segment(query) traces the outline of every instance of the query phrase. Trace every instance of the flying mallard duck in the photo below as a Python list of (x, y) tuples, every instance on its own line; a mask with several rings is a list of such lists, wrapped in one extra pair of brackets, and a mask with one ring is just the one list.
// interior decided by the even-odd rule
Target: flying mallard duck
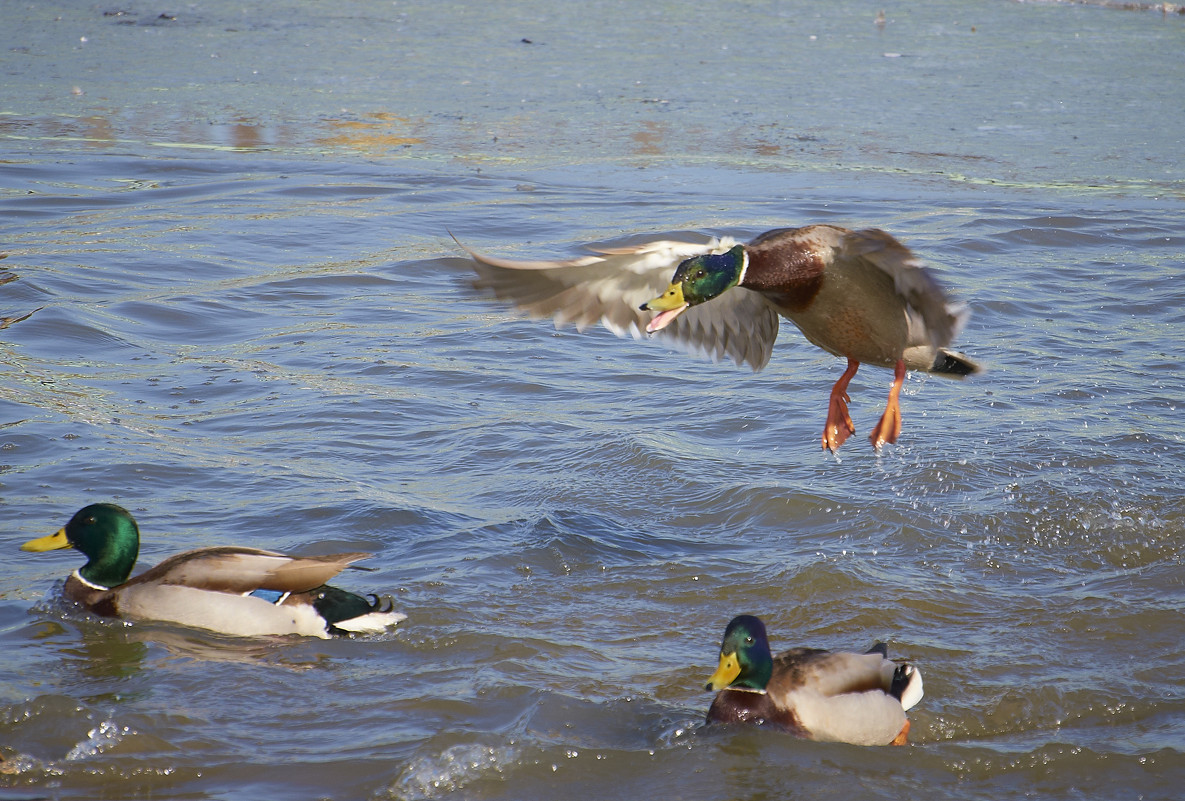
[(325, 584), (353, 562), (372, 555), (364, 552), (302, 557), (237, 546), (208, 547), (178, 554), (129, 580), (139, 549), (139, 530), (130, 512), (114, 504), (100, 503), (84, 507), (57, 533), (23, 543), (21, 550), (39, 552), (73, 547), (88, 557), (87, 563), (67, 578), (63, 594), (100, 616), (172, 622), (238, 636), (297, 634), (324, 638), (349, 633), (378, 633), (406, 618), (404, 614), (392, 611), (390, 599), (366, 598)]
[(712, 238), (706, 242), (654, 241), (626, 248), (601, 249), (594, 255), (567, 261), (513, 261), (468, 251), (476, 262), (477, 286), (517, 305), (535, 318), (554, 317), (557, 326), (572, 322), (579, 330), (599, 321), (618, 336), (656, 335), (660, 341), (717, 359), (725, 355), (758, 371), (768, 362), (777, 333), (779, 314), (791, 320), (815, 346), (847, 360), (847, 368), (833, 387), (821, 444), (834, 452), (855, 430), (848, 412), (847, 386), (862, 362), (895, 370), (886, 410), (869, 437), (874, 447), (896, 441), (902, 425), (898, 397), (907, 369), (960, 378), (980, 370), (973, 360), (947, 349), (967, 319), (966, 307), (950, 305), (939, 285), (905, 246), (880, 229), (854, 231), (825, 224), (800, 228), (768, 231), (744, 246), (729, 238)]
[(905, 713), (924, 696), (920, 672), (913, 666), (888, 660), (886, 646), (880, 642), (865, 654), (837, 652), (808, 648), (794, 648), (772, 657), (764, 625), (759, 618), (745, 614), (734, 618), (727, 627), (722, 641), (719, 666), (704, 688), (718, 692), (707, 714), (707, 723), (751, 723), (773, 725), (813, 740), (844, 742), (859, 745), (905, 745), (910, 725)]

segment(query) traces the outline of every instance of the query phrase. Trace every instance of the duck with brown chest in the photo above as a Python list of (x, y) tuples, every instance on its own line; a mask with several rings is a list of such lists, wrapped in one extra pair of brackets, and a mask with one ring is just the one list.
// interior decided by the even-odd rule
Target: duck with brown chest
[(364, 597), (325, 583), (368, 553), (356, 552), (316, 556), (291, 556), (271, 551), (235, 546), (208, 547), (177, 554), (136, 576), (130, 577), (139, 553), (139, 529), (130, 512), (114, 504), (100, 503), (81, 508), (59, 532), (24, 543), (21, 550), (36, 552), (73, 548), (87, 556), (87, 563), (67, 576), (63, 591), (66, 597), (102, 617), (171, 622), (238, 636), (297, 634), (324, 638), (351, 633), (379, 633), (407, 617), (393, 610), (390, 598)]
[(717, 358), (728, 356), (757, 370), (767, 364), (782, 316), (792, 321), (815, 346), (847, 360), (847, 368), (831, 389), (822, 445), (835, 451), (855, 430), (848, 411), (848, 385), (862, 362), (895, 371), (885, 411), (869, 437), (875, 448), (897, 440), (901, 429), (899, 395), (907, 369), (958, 378), (980, 371), (976, 363), (949, 348), (968, 316), (965, 307), (949, 304), (940, 285), (904, 245), (878, 228), (854, 231), (827, 224), (768, 231), (744, 246), (726, 237), (705, 242), (655, 241), (624, 248), (603, 249), (600, 254), (564, 262), (518, 262), (473, 253), (479, 278), (475, 285), (513, 302), (533, 316), (551, 316), (558, 325), (569, 322), (580, 328), (599, 321), (619, 336), (653, 336), (672, 345)]
[(912, 665), (887, 659), (887, 648), (882, 642), (863, 654), (797, 647), (772, 656), (764, 624), (758, 617), (743, 614), (730, 621), (722, 641), (718, 668), (706, 683), (706, 689), (718, 691), (707, 713), (707, 723), (729, 724), (742, 723), (776, 727), (808, 739), (844, 742), (859, 745), (905, 745), (910, 725), (905, 713), (924, 696), (920, 672)]

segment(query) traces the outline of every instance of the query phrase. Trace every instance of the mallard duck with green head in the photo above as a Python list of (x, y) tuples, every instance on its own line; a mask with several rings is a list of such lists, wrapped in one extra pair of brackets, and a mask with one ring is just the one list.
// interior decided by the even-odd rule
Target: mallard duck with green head
[(553, 317), (557, 326), (572, 322), (579, 330), (599, 321), (618, 336), (654, 337), (673, 346), (718, 359), (725, 356), (759, 371), (769, 360), (781, 315), (794, 323), (811, 343), (847, 361), (847, 368), (832, 388), (821, 445), (835, 451), (855, 430), (848, 411), (848, 386), (861, 363), (892, 369), (894, 376), (884, 414), (869, 436), (874, 448), (897, 440), (901, 429), (899, 394), (908, 369), (959, 379), (980, 370), (975, 362), (949, 348), (968, 317), (966, 307), (949, 303), (943, 289), (908, 248), (880, 229), (851, 230), (828, 224), (772, 230), (743, 245), (728, 237), (699, 242), (658, 240), (622, 248), (602, 248), (594, 255), (567, 261), (513, 261), (468, 251), (476, 261), (477, 287), (510, 301), (534, 317)]
[(706, 689), (718, 691), (707, 714), (707, 723), (745, 723), (775, 726), (809, 739), (864, 745), (905, 745), (910, 725), (906, 712), (924, 696), (921, 673), (912, 665), (887, 659), (887, 647), (880, 642), (865, 654), (838, 652), (809, 648), (794, 648), (772, 657), (764, 623), (757, 617), (742, 614), (729, 622), (721, 645), (718, 669), (706, 683)]
[(325, 638), (335, 635), (382, 632), (407, 617), (392, 610), (390, 599), (368, 598), (325, 584), (339, 572), (371, 554), (360, 552), (315, 556), (290, 556), (271, 551), (232, 546), (202, 548), (175, 555), (135, 577), (129, 578), (138, 556), (140, 539), (137, 523), (127, 510), (110, 502), (85, 506), (57, 533), (24, 543), (21, 550), (37, 552), (69, 548), (80, 550), (89, 560), (65, 580), (64, 596), (102, 617), (171, 622), (232, 635), (251, 636), (296, 634)]

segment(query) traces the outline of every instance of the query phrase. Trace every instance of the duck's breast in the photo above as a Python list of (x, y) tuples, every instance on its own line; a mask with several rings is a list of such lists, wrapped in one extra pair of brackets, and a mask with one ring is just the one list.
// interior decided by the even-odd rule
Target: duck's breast
[(809, 304), (799, 308), (779, 306), (779, 312), (792, 321), (809, 341), (827, 352), (863, 363), (892, 368), (910, 344), (906, 303), (896, 292), (892, 278), (867, 262), (859, 262), (846, 269), (828, 271), (824, 276), (821, 286)]
[(777, 707), (768, 694), (727, 688), (717, 694), (708, 712), (707, 723), (735, 724), (774, 725), (801, 735), (801, 728), (792, 710)]

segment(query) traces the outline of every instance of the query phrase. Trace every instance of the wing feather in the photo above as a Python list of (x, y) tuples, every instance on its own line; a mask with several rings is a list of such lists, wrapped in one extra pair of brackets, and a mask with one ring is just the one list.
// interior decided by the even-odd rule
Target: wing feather
[(925, 341), (937, 347), (947, 347), (954, 341), (970, 314), (964, 304), (950, 304), (941, 286), (928, 272), (921, 261), (905, 246), (883, 230), (876, 228), (851, 232), (844, 238), (842, 258), (865, 258), (892, 278), (897, 292), (921, 319), (919, 323), (911, 320), (911, 342), (915, 339), (914, 332), (926, 332), (917, 345)]
[(627, 246), (598, 248), (596, 254), (563, 261), (519, 261), (490, 256), (461, 245), (473, 259), (477, 277), (474, 287), (512, 304), (534, 319), (552, 318), (558, 328), (570, 324), (582, 331), (598, 322), (620, 338), (653, 339), (671, 347), (717, 360), (727, 357), (758, 370), (768, 362), (778, 330), (778, 313), (760, 294), (736, 287), (711, 301), (688, 309), (655, 336), (644, 331), (652, 316), (638, 307), (665, 291), (679, 263), (696, 255), (725, 252), (737, 243), (728, 237), (708, 239), (702, 242), (659, 240)]
[(296, 593), (309, 591), (326, 583), (353, 562), (372, 555), (365, 552), (357, 552), (315, 556), (294, 557), (275, 552), (241, 547), (228, 546), (194, 550), (173, 556), (130, 580), (128, 584), (152, 583), (185, 586), (220, 592), (244, 593), (262, 589)]

